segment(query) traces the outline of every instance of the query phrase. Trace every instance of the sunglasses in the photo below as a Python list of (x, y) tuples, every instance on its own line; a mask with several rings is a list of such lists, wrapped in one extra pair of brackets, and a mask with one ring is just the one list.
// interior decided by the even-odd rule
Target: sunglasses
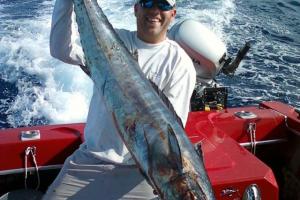
[(142, 0), (139, 2), (142, 8), (144, 8), (149, 9), (154, 7), (154, 5), (157, 5), (158, 8), (163, 11), (168, 11), (173, 9), (175, 7), (171, 5), (166, 1), (164, 0)]

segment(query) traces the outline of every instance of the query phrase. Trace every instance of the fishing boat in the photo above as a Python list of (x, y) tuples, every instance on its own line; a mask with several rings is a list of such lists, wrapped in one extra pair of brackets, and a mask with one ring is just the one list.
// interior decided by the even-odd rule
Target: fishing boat
[[(249, 48), (247, 44), (239, 52), (236, 59), (231, 62), (224, 53), (224, 47), (215, 38), (205, 39), (201, 41), (201, 45), (210, 40), (210, 45), (219, 46), (218, 51), (214, 51), (214, 55), (201, 53), (201, 57), (194, 54), (193, 60), (199, 65), (206, 63), (205, 67), (199, 67), (198, 78), (201, 96), (193, 95), (192, 110), (189, 115), (185, 130), (188, 137), (198, 152), (203, 155), (205, 167), (213, 188), (216, 199), (221, 200), (257, 200), (300, 199), (299, 189), (300, 185), (300, 110), (284, 103), (272, 101), (262, 102), (258, 105), (232, 108), (226, 107), (227, 91), (225, 87), (216, 87), (212, 79), (221, 70), (225, 73), (233, 73)], [(83, 123), (69, 124), (50, 125), (16, 128), (0, 130), (0, 200), (9, 199), (40, 199), (57, 175), (63, 164), (65, 159), (74, 152), (84, 140), (84, 122)], [(187, 52), (201, 52), (201, 49), (197, 49), (197, 43), (191, 43), (185, 46), (192, 37), (188, 31), (190, 26), (196, 27), (203, 32), (203, 28), (191, 21), (173, 27), (176, 32), (173, 38), (184, 47)], [(198, 35), (197, 30), (192, 33)], [(172, 37), (172, 29), (169, 36)]]
[[(299, 151), (300, 139), (300, 112), (293, 107), (280, 102), (271, 102), (263, 102), (257, 106), (230, 108), (218, 110), (190, 112), (185, 130), (189, 138), (196, 148), (201, 144), (205, 167), (212, 184), (216, 199), (274, 199), (297, 199), (299, 185), (300, 155)], [(0, 130), (0, 194), (3, 195), (0, 199), (24, 199), (24, 195), (28, 195), (28, 199), (38, 199), (57, 175), (64, 161), (83, 141), (84, 123), (71, 124), (51, 125)]]

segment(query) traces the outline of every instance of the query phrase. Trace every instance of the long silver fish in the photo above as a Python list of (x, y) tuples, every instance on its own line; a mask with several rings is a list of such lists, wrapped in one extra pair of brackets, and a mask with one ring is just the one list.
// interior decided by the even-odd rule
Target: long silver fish
[(131, 154), (145, 177), (150, 183), (161, 199), (175, 200), (190, 199), (214, 199), (214, 197), (209, 179), (206, 173), (201, 156), (197, 153), (187, 137), (184, 130), (177, 120), (157, 94), (147, 79), (146, 79), (137, 63), (117, 35), (99, 6), (96, 0), (73, 0), (78, 27), (87, 65), (91, 73), (91, 76), (98, 90), (102, 92), (109, 108), (118, 127), (120, 135)]

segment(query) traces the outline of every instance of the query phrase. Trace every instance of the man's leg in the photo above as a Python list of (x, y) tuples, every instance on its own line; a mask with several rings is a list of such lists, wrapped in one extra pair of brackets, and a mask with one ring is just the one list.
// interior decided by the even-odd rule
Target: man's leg
[(43, 199), (46, 200), (50, 199), (54, 200), (71, 199), (85, 199), (89, 200), (96, 199), (110, 200), (125, 199), (155, 199), (158, 197), (153, 194), (153, 189), (146, 181), (135, 166), (126, 166), (109, 164), (98, 160), (88, 153), (79, 149), (65, 161), (64, 166), (58, 176), (49, 188)]

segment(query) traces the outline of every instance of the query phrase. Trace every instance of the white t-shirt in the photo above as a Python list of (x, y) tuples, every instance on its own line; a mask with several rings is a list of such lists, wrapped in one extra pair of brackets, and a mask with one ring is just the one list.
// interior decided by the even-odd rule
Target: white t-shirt
[[(189, 111), (190, 99), (195, 85), (196, 75), (192, 61), (182, 48), (175, 42), (169, 39), (157, 44), (149, 44), (144, 42), (138, 38), (136, 32), (132, 32), (127, 30), (116, 30), (116, 31), (130, 52), (138, 55), (138, 62), (141, 69), (147, 78), (157, 85), (160, 90), (165, 94), (173, 106), (177, 114), (185, 125)], [(90, 105), (85, 131), (85, 141), (82, 146), (96, 157), (103, 160), (115, 163), (124, 164), (132, 164), (131, 156), (123, 142), (120, 138), (113, 120), (105, 105), (103, 96), (94, 86), (94, 90)], [(74, 18), (72, 18), (73, 8), (72, 1), (57, 0), (54, 8), (52, 22), (52, 28), (50, 38), (50, 51), (53, 56), (67, 63), (78, 65), (84, 65), (84, 55), (82, 49), (75, 41), (77, 31), (74, 27)]]

